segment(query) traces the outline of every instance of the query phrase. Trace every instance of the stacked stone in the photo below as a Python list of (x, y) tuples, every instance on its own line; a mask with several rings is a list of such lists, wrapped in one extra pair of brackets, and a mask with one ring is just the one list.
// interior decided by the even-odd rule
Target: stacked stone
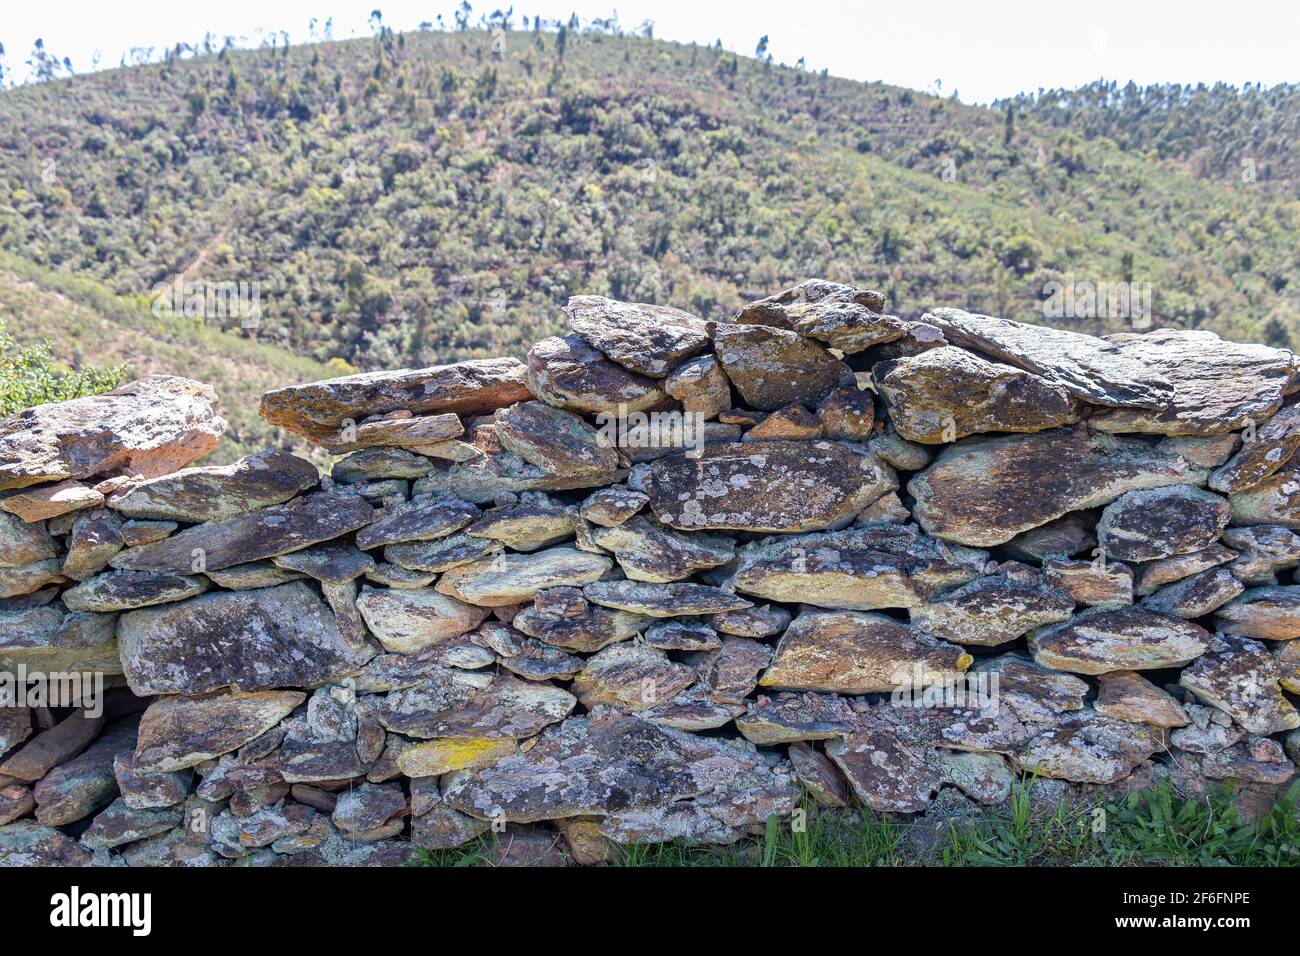
[[(277, 451), (221, 467), (185, 467), (212, 448), (223, 429), (210, 390), (183, 380), (147, 380), (108, 396), (40, 407), (0, 423), (0, 666), (99, 671), (117, 678), (102, 716), (0, 707), (0, 861), (159, 865), (392, 863), (503, 830), (537, 859), (600, 862), (623, 844), (681, 839), (729, 843), (794, 810), (804, 792), (821, 804), (918, 814), (946, 787), (986, 805), (1004, 801), (1021, 771), (1073, 784), (1130, 787), (1168, 777), (1185, 790), (1223, 779), (1274, 789), (1294, 776), (1300, 718), (1286, 694), (1300, 689), (1300, 586), (1278, 583), (1300, 565), (1298, 362), (1290, 352), (1177, 330), (1096, 338), (943, 308), (911, 323), (887, 314), (880, 293), (812, 279), (712, 323), (673, 309), (580, 295), (567, 305), (570, 334), (538, 342), (527, 357), (357, 375), (267, 393), (261, 415), (338, 457), (326, 478), (307, 460)], [(963, 686), (991, 692), (973, 700), (952, 695)]]

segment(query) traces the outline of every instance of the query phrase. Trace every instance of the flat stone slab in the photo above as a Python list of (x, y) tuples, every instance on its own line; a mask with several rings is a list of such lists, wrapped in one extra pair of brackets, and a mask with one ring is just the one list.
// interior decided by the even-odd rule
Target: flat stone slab
[(1142, 357), (1132, 355), (1118, 343), (1088, 335), (971, 313), (952, 308), (941, 308), (923, 315), (921, 322), (937, 327), (952, 344), (973, 350), (1033, 373), (1067, 390), (1073, 395), (1092, 404), (1117, 407), (1162, 408), (1174, 399), (1174, 385), (1162, 372), (1151, 368)]
[(1160, 736), (1145, 725), (1117, 720), (1087, 710), (1064, 717), (1058, 724), (1045, 728), (1011, 757), (1018, 769), (1045, 777), (1068, 780), (1075, 783), (1112, 784), (1121, 780), (1154, 754), (1164, 749)]
[(723, 529), (753, 531), (796, 532), (842, 527), (876, 498), (898, 487), (896, 475), (878, 460), (842, 444), (825, 441), (808, 442), (776, 441), (709, 444), (697, 452), (678, 453), (653, 462), (647, 489), (652, 510), (661, 522), (683, 530)]
[(968, 545), (990, 546), (1007, 542), (1018, 534), (1059, 518), (1071, 511), (1106, 505), (1128, 492), (1173, 485), (1202, 483), (1207, 473), (1178, 456), (1163, 454), (1137, 439), (1125, 439), (1098, 433), (1082, 426), (1019, 436), (975, 437), (945, 448), (932, 465), (911, 479), (907, 487), (915, 499), (914, 517), (927, 532), (942, 539)]
[(118, 571), (107, 572), (90, 578), (63, 592), (61, 598), (68, 610), (86, 612), (114, 612), (179, 601), (206, 592), (210, 587), (208, 580), (200, 576), (179, 574), (168, 571)]
[(1093, 706), (1096, 712), (1105, 716), (1124, 721), (1168, 728), (1186, 726), (1190, 720), (1184, 708), (1168, 693), (1134, 671), (1116, 671), (1098, 676), (1099, 694)]
[(1295, 530), (1300, 530), (1300, 458), (1292, 457), (1275, 472), (1249, 488), (1232, 493), (1229, 497), (1233, 525), (1249, 525), (1272, 524)]
[(1208, 484), (1211, 489), (1226, 493), (1241, 491), (1254, 486), (1284, 465), (1300, 447), (1300, 404), (1292, 404), (1283, 407), (1271, 418), (1257, 429), (1252, 439), (1243, 442), (1239, 451), (1211, 475)]
[(502, 739), (519, 740), (534, 736), (548, 725), (564, 719), (578, 702), (573, 695), (547, 682), (520, 680), (509, 674), (497, 676), (475, 672), (448, 670), (419, 686), (392, 692), (375, 705), (375, 717), (390, 731), (421, 739)]
[(879, 363), (873, 367), (873, 379), (898, 433), (907, 440), (931, 444), (950, 443), (969, 435), (987, 432), (1036, 432), (1072, 423), (1078, 418), (1071, 394), (1064, 387), (1017, 367), (988, 361), (966, 350), (949, 346), (928, 350), (915, 356)]
[(359, 530), (356, 540), (359, 548), (366, 549), (412, 541), (428, 541), (446, 537), (465, 528), (479, 517), (480, 511), (474, 504), (456, 499), (443, 499), (423, 495), (384, 509), (377, 521)]
[(571, 297), (565, 307), (571, 330), (609, 359), (631, 371), (650, 378), (662, 379), (686, 360), (709, 350), (709, 337), (704, 320), (677, 309), (656, 305), (622, 302), (598, 296), (584, 295)]
[(1195, 660), (1207, 650), (1210, 640), (1208, 632), (1193, 623), (1134, 607), (1130, 608), (1086, 610), (1065, 623), (1042, 628), (1029, 635), (1029, 647), (1036, 661), (1045, 666), (1074, 673), (1095, 675), (1117, 670), (1136, 670), (1181, 667)]
[(1216, 609), (1215, 627), (1223, 634), (1236, 635), (1260, 640), (1287, 641), (1300, 637), (1300, 585), (1252, 588), (1241, 592), (1236, 598)]
[(913, 683), (918, 674), (931, 681), (958, 680), (974, 659), (960, 647), (939, 640), (879, 613), (848, 611), (805, 611), (792, 622), (778, 643), (771, 666), (763, 674), (758, 685), (777, 689), (834, 692), (850, 694), (890, 692)]
[(1012, 641), (1037, 627), (1070, 619), (1076, 602), (1063, 592), (1045, 586), (1040, 579), (1024, 580), (1002, 574), (981, 577), (928, 603), (914, 606), (909, 611), (911, 624), (942, 640), (969, 645), (994, 646)]
[(414, 415), (438, 412), (468, 415), (485, 413), (532, 397), (524, 380), (524, 365), (515, 358), (473, 360), (425, 369), (371, 372), (273, 390), (262, 395), (259, 414), (271, 424), (315, 440), (330, 440), (347, 422), (359, 423), (372, 416), (405, 409)]
[[(1145, 607), (1162, 614), (1185, 619), (1198, 619), (1213, 613), (1242, 593), (1244, 586), (1227, 568), (1220, 567), (1205, 571), (1167, 586), (1150, 595), (1142, 602)], [(1300, 630), (1296, 630), (1294, 636), (1300, 636)]]
[(550, 405), (574, 411), (595, 414), (618, 414), (621, 407), (625, 412), (647, 411), (665, 406), (668, 402), (661, 383), (633, 372), (605, 358), (603, 354), (587, 344), (580, 335), (572, 335), (542, 339), (528, 352), (526, 381), (533, 394)]
[(168, 571), (188, 573), (222, 569), (302, 549), (358, 530), (374, 520), (376, 513), (369, 503), (354, 493), (330, 491), (312, 494), (289, 502), (221, 521), (196, 525), (154, 544), (123, 550), (109, 564), (118, 569)]
[(1207, 652), (1179, 675), (1179, 684), (1205, 703), (1223, 711), (1250, 733), (1269, 734), (1300, 727), (1300, 714), (1283, 695), (1279, 683), (1284, 675), (1278, 660), (1258, 641), (1234, 636), (1221, 638), (1216, 636)]
[(15, 492), (0, 501), (0, 510), (12, 513), (27, 523), (37, 522), (88, 508), (100, 507), (105, 501), (102, 493), (80, 482), (70, 479), (50, 485), (44, 485)]
[(195, 694), (228, 686), (249, 692), (285, 686), (313, 686), (345, 675), (363, 666), (376, 653), (372, 645), (356, 646), (346, 642), (326, 605), (301, 581), (275, 587), (248, 591), (209, 593), (182, 602), (128, 612), (118, 620), (118, 637), (123, 666), (132, 690), (139, 695), (174, 693)]
[(613, 643), (630, 639), (648, 628), (656, 619), (651, 616), (597, 606), (593, 606), (580, 616), (573, 618), (549, 615), (527, 607), (514, 617), (513, 625), (522, 632), (553, 646), (582, 653), (593, 653)]
[(624, 580), (620, 581), (600, 581), (586, 586), (583, 590), (584, 596), (594, 604), (653, 617), (667, 617), (718, 613), (751, 607), (752, 602), (706, 585), (687, 583), (676, 583), (657, 585)]
[(1169, 584), (1232, 561), (1238, 553), (1217, 543), (1197, 551), (1144, 563), (1138, 568), (1133, 590), (1135, 595), (1142, 596), (1149, 595)]
[(431, 445), (438, 445), (463, 434), (465, 429), (458, 416), (452, 413), (413, 416), (400, 412), (388, 413), (394, 417), (386, 417), (343, 428), (334, 434), (322, 437), (321, 441), (332, 454), (344, 454), (364, 448), (379, 447), (393, 447), (420, 451)]
[(598, 546), (613, 554), (629, 579), (655, 583), (665, 583), (687, 578), (700, 571), (724, 565), (735, 557), (734, 543), (728, 538), (703, 534), (685, 535), (643, 518), (634, 518), (616, 527), (594, 529), (591, 536)]
[(357, 600), (357, 606), (369, 630), (388, 651), (404, 654), (411, 654), (467, 633), (478, 627), (490, 612), (485, 608), (472, 605), (429, 588), (416, 589), (366, 589)]
[(798, 693), (778, 693), (773, 695), (759, 695), (756, 700), (749, 702), (746, 714), (736, 718), (736, 726), (745, 738), (756, 744), (768, 746), (794, 742), (831, 739), (844, 736), (853, 731), (858, 723), (856, 714), (845, 699), (835, 694)]
[(695, 682), (696, 674), (691, 667), (670, 661), (665, 652), (638, 643), (620, 642), (607, 647), (588, 659), (584, 668), (576, 677), (571, 690), (588, 710), (603, 704), (630, 712), (645, 710), (674, 697)]
[(115, 512), (131, 519), (171, 520), (192, 523), (223, 519), (287, 501), (319, 484), (319, 475), (315, 464), (286, 452), (266, 452), (242, 458), (230, 465), (195, 467), (130, 484), (110, 497), (107, 505)]
[(1105, 507), (1097, 527), (1098, 543), (1109, 558), (1132, 561), (1147, 561), (1198, 551), (1214, 543), (1227, 526), (1231, 511), (1228, 501), (1220, 496), (1191, 485), (1181, 484), (1128, 492)]
[(176, 471), (214, 450), (227, 425), (217, 413), (217, 395), (211, 387), (184, 378), (156, 377), (134, 381), (106, 394), (40, 405), (0, 421), (0, 491), (71, 478), (86, 478), (116, 470), (150, 477)]
[(560, 586), (580, 586), (596, 581), (612, 568), (613, 562), (605, 557), (565, 547), (557, 547), (529, 554), (506, 553), (453, 568), (443, 574), (435, 587), (439, 592), (479, 606), (496, 607), (530, 601), (539, 590)]

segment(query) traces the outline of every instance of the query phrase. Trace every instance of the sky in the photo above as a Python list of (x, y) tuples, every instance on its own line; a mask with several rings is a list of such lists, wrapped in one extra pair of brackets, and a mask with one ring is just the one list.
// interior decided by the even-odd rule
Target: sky
[[(1280, 0), (1158, 2), (1154, 0), (1089, 0), (1085, 3), (913, 0), (850, 3), (827, 0), (751, 0), (723, 3), (706, 0), (618, 0), (590, 3), (577, 0), (493, 0), (493, 5), (475, 5), (471, 20), (513, 1), (516, 25), (523, 15), (565, 19), (575, 12), (584, 20), (616, 16), (626, 31), (652, 19), (656, 38), (709, 44), (720, 38), (725, 48), (751, 56), (760, 37), (767, 34), (773, 60), (791, 65), (803, 57), (808, 68), (858, 80), (876, 80), (980, 103), (1040, 88), (1077, 87), (1102, 77), (1124, 83), (1300, 82), (1300, 1)], [(7, 0), (0, 16), (0, 39), (19, 78), (37, 37), (60, 59), (69, 57), (76, 72), (117, 65), (131, 47), (169, 47), (178, 41), (198, 42), (208, 30), (218, 37), (232, 35), (256, 46), (265, 34), (287, 31), (293, 43), (309, 42), (309, 21), (333, 19), (333, 38), (369, 35), (368, 16), (377, 6), (389, 28), (406, 31), (441, 14), (449, 28), (457, 4), (400, 0), (222, 0), (218, 2), (142, 2), (138, 0), (45, 0), (39, 4)]]

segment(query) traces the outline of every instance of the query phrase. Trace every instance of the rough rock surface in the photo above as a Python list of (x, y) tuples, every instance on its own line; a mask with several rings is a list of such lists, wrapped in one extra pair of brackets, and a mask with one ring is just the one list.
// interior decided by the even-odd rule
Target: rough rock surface
[(1171, 485), (1163, 487), (1128, 492), (1106, 506), (1096, 529), (1100, 546), (1109, 558), (1130, 561), (1149, 561), (1199, 551), (1215, 542), (1227, 526), (1230, 516), (1230, 506), (1226, 500), (1210, 492), (1188, 485)]
[(626, 412), (641, 412), (661, 407), (666, 401), (663, 386), (658, 381), (638, 375), (607, 359), (578, 335), (544, 339), (533, 346), (528, 355), (526, 383), (535, 396), (555, 407), (579, 412), (617, 414), (621, 407)]
[(824, 348), (793, 332), (756, 325), (718, 325), (714, 333), (714, 343), (719, 361), (729, 380), (750, 407), (766, 411), (773, 411), (797, 403), (813, 404), (837, 387), (854, 384), (855, 380), (851, 369)]
[(620, 302), (598, 296), (583, 295), (571, 297), (565, 307), (571, 330), (612, 361), (636, 373), (655, 379), (664, 378), (686, 360), (707, 351), (709, 340), (704, 321), (680, 310), (654, 305)]
[(1209, 646), (1210, 635), (1198, 625), (1139, 608), (1095, 609), (1084, 611), (1065, 623), (1042, 628), (1030, 635), (1029, 645), (1036, 661), (1047, 667), (1083, 674), (1101, 674), (1116, 670), (1136, 670), (1183, 666), (1203, 654)]
[(319, 479), (317, 468), (310, 462), (285, 452), (270, 452), (243, 458), (231, 465), (195, 467), (130, 484), (112, 496), (108, 507), (127, 518), (169, 520), (192, 523), (223, 519), (287, 501), (316, 485)]

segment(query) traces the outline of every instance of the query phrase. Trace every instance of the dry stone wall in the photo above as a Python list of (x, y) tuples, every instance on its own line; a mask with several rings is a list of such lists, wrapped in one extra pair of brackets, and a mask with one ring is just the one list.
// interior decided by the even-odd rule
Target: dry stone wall
[[(1300, 474), (1300, 364), (1290, 352), (1179, 330), (1097, 338), (943, 308), (910, 323), (887, 314), (880, 293), (812, 279), (712, 323), (670, 308), (579, 296), (568, 304), (570, 334), (536, 343), (525, 364), (509, 358), (354, 376), (272, 391), (262, 398), (264, 418), (336, 456), (328, 475), (291, 453), (272, 450), (223, 467), (195, 466), (224, 430), (212, 390), (184, 379), (149, 379), (99, 397), (39, 407), (0, 422), (0, 664), (9, 697), (0, 711), (0, 862), (120, 865), (392, 864), (504, 830), (542, 860), (604, 861), (621, 845), (677, 839), (730, 843), (808, 801), (923, 814), (943, 789), (982, 805), (1004, 801), (1020, 772), (1074, 787), (1137, 787), (1167, 777), (1186, 790), (1224, 779), (1267, 790), (1294, 776), (1300, 718), (1288, 695), (1300, 691)], [(18, 677), (101, 674), (107, 687), (40, 701)]]

